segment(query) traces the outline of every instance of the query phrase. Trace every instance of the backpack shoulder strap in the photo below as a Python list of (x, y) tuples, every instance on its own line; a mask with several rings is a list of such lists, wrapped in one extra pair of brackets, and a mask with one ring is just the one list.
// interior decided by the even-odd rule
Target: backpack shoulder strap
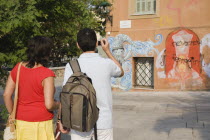
[(73, 72), (73, 73), (80, 72), (81, 72), (81, 70), (80, 66), (78, 62), (78, 60), (71, 60), (69, 63), (71, 68)]

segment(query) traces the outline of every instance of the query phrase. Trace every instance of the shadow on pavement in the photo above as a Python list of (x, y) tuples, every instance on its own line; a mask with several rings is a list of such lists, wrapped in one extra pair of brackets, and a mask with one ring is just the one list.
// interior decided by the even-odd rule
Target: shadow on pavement
[(184, 98), (172, 97), (170, 98), (174, 98), (172, 103), (168, 104), (166, 110), (167, 116), (157, 120), (155, 125), (153, 129), (157, 132), (160, 133), (164, 132), (168, 134), (168, 139), (195, 140), (210, 140), (210, 93), (206, 92), (199, 94), (197, 94), (189, 92), (188, 94), (188, 98)]

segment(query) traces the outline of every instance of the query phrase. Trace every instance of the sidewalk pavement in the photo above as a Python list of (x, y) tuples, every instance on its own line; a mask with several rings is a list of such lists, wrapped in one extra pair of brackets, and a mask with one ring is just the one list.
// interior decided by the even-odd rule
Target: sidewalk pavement
[[(210, 91), (191, 91), (187, 92), (171, 91), (166, 92), (113, 92), (113, 118), (114, 136), (114, 140), (210, 140)], [(55, 97), (59, 99), (58, 93), (61, 91), (62, 79), (57, 78), (55, 84), (56, 82), (56, 93)], [(62, 135), (62, 140), (70, 140), (70, 137), (66, 135)], [(0, 95), (1, 96), (1, 90)]]
[(114, 123), (114, 140), (210, 140), (210, 92), (179, 92), (138, 92), (114, 93), (113, 117)]

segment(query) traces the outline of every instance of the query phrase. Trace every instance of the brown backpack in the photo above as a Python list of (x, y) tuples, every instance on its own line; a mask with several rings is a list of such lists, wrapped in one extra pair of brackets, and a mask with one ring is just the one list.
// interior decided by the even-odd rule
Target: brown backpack
[(99, 110), (96, 104), (97, 103), (96, 98), (96, 92), (92, 84), (92, 82), (90, 78), (84, 73), (82, 73), (79, 64), (77, 60), (70, 61), (70, 63), (73, 73), (68, 80), (64, 86), (63, 85), (62, 91), (60, 95), (61, 107), (62, 105), (61, 112), (61, 121), (64, 127), (76, 130), (82, 132), (87, 132), (91, 130), (94, 127), (96, 131), (96, 122), (98, 118), (99, 112)]

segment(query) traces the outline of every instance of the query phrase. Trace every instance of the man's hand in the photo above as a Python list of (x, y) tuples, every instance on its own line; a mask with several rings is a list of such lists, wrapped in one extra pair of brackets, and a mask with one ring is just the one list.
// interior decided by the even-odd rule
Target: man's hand
[(101, 40), (101, 44), (102, 48), (104, 51), (105, 52), (109, 52), (110, 50), (109, 44), (107, 40), (107, 38), (106, 40), (105, 38)]
[(62, 124), (59, 120), (58, 124), (59, 126), (59, 131), (60, 129), (61, 133), (65, 133), (65, 134), (70, 132), (70, 130), (68, 129), (64, 129)]
[(120, 64), (115, 58), (112, 54), (110, 50), (109, 44), (107, 40), (107, 38), (106, 40), (105, 38), (101, 40), (101, 44), (102, 48), (108, 57), (109, 58), (113, 61), (114, 61), (115, 64), (118, 65), (121, 70), (121, 74), (120, 77), (124, 75), (124, 72), (122, 66)]

